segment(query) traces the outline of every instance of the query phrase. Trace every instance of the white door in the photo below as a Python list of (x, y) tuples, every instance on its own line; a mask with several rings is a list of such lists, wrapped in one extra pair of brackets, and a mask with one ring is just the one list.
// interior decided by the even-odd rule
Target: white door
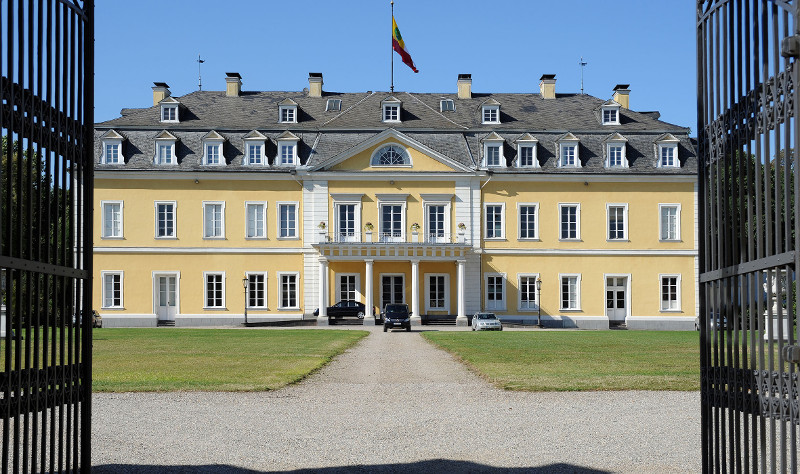
[(177, 295), (176, 289), (177, 279), (175, 275), (163, 275), (157, 277), (156, 293), (157, 311), (157, 316), (159, 320), (175, 320)]
[(627, 277), (606, 277), (606, 313), (610, 321), (625, 321), (627, 314), (626, 299), (627, 283)]
[(426, 241), (433, 243), (446, 243), (445, 222), (445, 213), (446, 209), (444, 205), (428, 205), (427, 236)]
[(339, 296), (338, 301), (359, 301), (358, 274), (339, 274), (338, 277)]

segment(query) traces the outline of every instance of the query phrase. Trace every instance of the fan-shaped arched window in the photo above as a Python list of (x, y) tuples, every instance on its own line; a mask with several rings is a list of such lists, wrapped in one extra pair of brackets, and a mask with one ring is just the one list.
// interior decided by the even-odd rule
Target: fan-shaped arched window
[(372, 155), (371, 166), (407, 166), (411, 164), (409, 155), (404, 148), (394, 144), (390, 144), (380, 148)]

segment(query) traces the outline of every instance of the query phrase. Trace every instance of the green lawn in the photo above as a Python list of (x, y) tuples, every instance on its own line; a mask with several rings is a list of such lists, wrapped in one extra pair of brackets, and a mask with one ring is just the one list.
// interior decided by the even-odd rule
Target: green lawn
[(510, 331), (481, 333), (444, 331), (423, 333), (424, 337), (463, 360), (470, 368), (498, 387), (509, 390), (532, 391), (643, 390), (669, 390), (690, 391), (699, 390), (699, 337), (698, 332), (646, 331)]
[(273, 390), (297, 382), (322, 366), (367, 335), (367, 331), (332, 330), (154, 329), (102, 329), (93, 331), (93, 392), (157, 391), (252, 391)]

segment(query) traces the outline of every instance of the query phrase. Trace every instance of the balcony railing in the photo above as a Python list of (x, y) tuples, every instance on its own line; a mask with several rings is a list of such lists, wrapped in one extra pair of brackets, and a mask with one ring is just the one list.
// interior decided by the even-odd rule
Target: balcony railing
[(395, 232), (385, 232), (363, 231), (359, 233), (319, 230), (317, 240), (318, 243), (355, 244), (371, 243), (380, 244), (414, 243), (425, 244), (451, 244), (466, 243), (466, 235), (462, 231), (455, 234), (447, 233)]

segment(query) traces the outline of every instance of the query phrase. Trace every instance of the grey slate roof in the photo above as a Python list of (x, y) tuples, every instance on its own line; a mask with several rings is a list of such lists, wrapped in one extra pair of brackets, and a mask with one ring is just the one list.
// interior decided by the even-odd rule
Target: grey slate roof
[[(199, 91), (176, 98), (180, 104), (180, 123), (161, 123), (159, 106), (137, 109), (123, 109), (121, 117), (96, 124), (96, 169), (165, 169), (153, 165), (154, 138), (161, 130), (167, 130), (178, 138), (176, 149), (178, 165), (170, 168), (176, 171), (235, 171), (288, 172), (287, 167), (275, 167), (276, 137), (287, 131), (299, 136), (298, 153), (301, 165), (313, 167), (323, 166), (335, 157), (391, 127), (458, 163), (471, 168), (479, 167), (483, 148), (480, 140), (492, 131), (505, 138), (504, 154), (511, 166), (516, 156), (516, 140), (526, 132), (539, 140), (537, 152), (541, 168), (496, 170), (518, 173), (571, 173), (695, 174), (697, 167), (695, 147), (688, 135), (688, 129), (658, 120), (658, 113), (620, 109), (620, 125), (601, 125), (597, 109), (607, 101), (587, 95), (558, 93), (555, 99), (542, 99), (539, 94), (473, 94), (472, 99), (458, 99), (456, 94), (389, 92), (343, 93), (325, 92), (322, 97), (308, 97), (305, 91), (242, 92), (240, 97), (227, 97), (225, 92)], [(604, 169), (603, 140), (616, 131), (627, 138), (628, 171)], [(266, 149), (270, 165), (256, 168), (243, 166), (243, 136), (256, 129), (267, 137)], [(679, 150), (680, 169), (656, 169), (654, 141), (667, 131), (680, 139)], [(578, 169), (556, 168), (556, 140), (568, 131), (580, 139), (579, 156), (583, 166)], [(122, 153), (125, 158), (125, 165), (104, 165), (99, 163), (101, 152), (100, 136), (112, 128), (124, 136)], [(213, 129), (226, 138), (223, 148), (226, 166), (212, 167), (201, 165), (202, 137)], [(392, 96), (402, 102), (400, 123), (383, 123), (381, 102)], [(489, 99), (500, 104), (501, 124), (481, 124), (481, 108)], [(297, 102), (298, 123), (278, 123), (279, 103), (288, 100)], [(328, 98), (342, 99), (341, 111), (325, 111)], [(455, 111), (440, 112), (441, 99), (453, 99)]]

